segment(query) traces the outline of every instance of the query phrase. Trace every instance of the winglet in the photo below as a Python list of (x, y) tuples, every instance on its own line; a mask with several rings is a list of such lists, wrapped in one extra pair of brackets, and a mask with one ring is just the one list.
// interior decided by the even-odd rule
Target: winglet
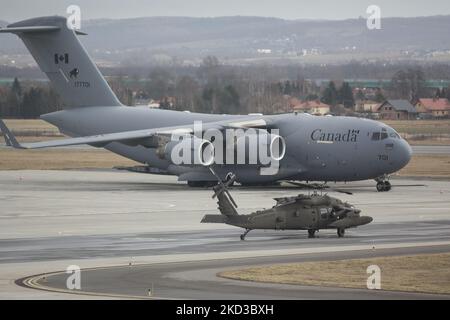
[(7, 127), (3, 121), (3, 120), (0, 119), (0, 128), (3, 134), (7, 146), (11, 146), (15, 148), (24, 149), (24, 147), (17, 141), (15, 137)]

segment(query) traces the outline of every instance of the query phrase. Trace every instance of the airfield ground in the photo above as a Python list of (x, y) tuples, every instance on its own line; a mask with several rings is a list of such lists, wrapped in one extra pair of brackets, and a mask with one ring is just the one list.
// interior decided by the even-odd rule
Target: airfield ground
[[(316, 239), (308, 239), (306, 231), (252, 231), (244, 242), (239, 239), (242, 230), (227, 225), (199, 223), (203, 215), (217, 212), (216, 201), (211, 199), (211, 189), (190, 189), (184, 184), (177, 183), (175, 177), (150, 175), (110, 170), (8, 170), (0, 171), (0, 235), (0, 298), (53, 298), (131, 297), (148, 298), (148, 289), (153, 286), (156, 298), (216, 299), (396, 299), (439, 298), (450, 299), (450, 295), (415, 293), (396, 291), (354, 289), (261, 283), (217, 278), (216, 273), (271, 264), (311, 262), (450, 252), (450, 184), (445, 180), (410, 179), (394, 178), (392, 191), (385, 193), (376, 192), (373, 181), (357, 182), (338, 186), (353, 191), (354, 195), (330, 193), (361, 208), (364, 215), (370, 215), (375, 219), (371, 224), (347, 231), (345, 238), (338, 238), (334, 230), (321, 230)], [(282, 186), (270, 188), (233, 188), (232, 193), (239, 205), (238, 212), (247, 213), (273, 205), (272, 198), (303, 192), (293, 187)], [(67, 275), (64, 270), (74, 263), (82, 268), (82, 290), (68, 292), (66, 286)], [(425, 184), (423, 187), (407, 187), (411, 184)]]
[[(76, 299), (83, 298), (148, 298), (148, 288), (153, 287), (156, 298), (259, 299), (450, 299), (450, 295), (407, 292), (334, 287), (263, 283), (217, 278), (217, 273), (283, 263), (293, 264), (356, 259), (371, 259), (403, 255), (446, 254), (450, 253), (450, 150), (445, 145), (415, 146), (416, 153), (411, 162), (392, 182), (394, 186), (392, 192), (376, 193), (373, 181), (356, 182), (338, 186), (353, 191), (355, 195), (331, 194), (355, 205), (375, 220), (370, 224), (347, 232), (345, 238), (338, 239), (334, 231), (321, 231), (316, 239), (308, 239), (305, 231), (252, 231), (244, 242), (239, 240), (241, 230), (229, 226), (198, 223), (204, 215), (218, 212), (209, 189), (193, 189), (176, 181), (176, 177), (148, 175), (112, 170), (112, 166), (136, 164), (131, 161), (103, 150), (85, 146), (46, 150), (13, 150), (0, 145), (0, 298)], [(242, 214), (273, 205), (272, 197), (291, 195), (302, 192), (295, 188), (283, 186), (263, 189), (238, 187), (232, 191)], [(62, 137), (40, 120), (9, 120), (7, 124), (18, 134), (21, 141), (35, 141)], [(82, 291), (67, 291), (65, 267), (75, 264), (82, 268)], [(51, 170), (26, 170), (22, 169), (55, 169)], [(420, 188), (407, 185), (426, 185)]]
[(321, 286), (365, 289), (368, 275), (367, 266), (376, 265), (382, 270), (381, 277), (381, 289), (393, 291), (422, 292), (444, 294), (450, 294), (450, 253), (442, 253), (440, 254), (428, 254), (409, 256), (377, 257), (366, 259), (356, 259), (288, 264), (282, 264), (222, 272), (219, 276), (230, 279), (263, 282), (312, 286)]

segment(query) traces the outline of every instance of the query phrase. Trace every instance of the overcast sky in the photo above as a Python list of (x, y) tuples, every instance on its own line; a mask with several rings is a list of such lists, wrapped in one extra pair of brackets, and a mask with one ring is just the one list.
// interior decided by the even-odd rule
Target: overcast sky
[(23, 0), (0, 0), (0, 20), (5, 20), (10, 22), (30, 17), (55, 14), (64, 15), (68, 5), (73, 4), (80, 5), (82, 12), (82, 19), (103, 18), (124, 18), (148, 16), (184, 16), (203, 17), (241, 15), (276, 17), (288, 19), (339, 19), (356, 18), (360, 16), (366, 16), (366, 8), (372, 4), (380, 6), (384, 17), (402, 17), (440, 15), (450, 15), (450, 0), (310, 0), (95, 0), (41, 0), (37, 1)]

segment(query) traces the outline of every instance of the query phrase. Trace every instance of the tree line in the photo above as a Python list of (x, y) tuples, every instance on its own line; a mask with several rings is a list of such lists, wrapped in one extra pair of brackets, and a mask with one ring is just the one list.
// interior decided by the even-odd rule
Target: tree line
[[(301, 100), (319, 100), (333, 107), (339, 106), (351, 110), (357, 100), (369, 99), (381, 102), (387, 98), (404, 99), (412, 101), (421, 97), (450, 97), (450, 91), (447, 87), (440, 90), (431, 90), (425, 87), (426, 75), (420, 67), (408, 67), (395, 72), (388, 87), (377, 89), (369, 95), (363, 90), (354, 91), (348, 83), (341, 81), (330, 81), (319, 83), (315, 81), (306, 80), (300, 71), (290, 78), (283, 78), (270, 66), (249, 67), (229, 66), (222, 64), (215, 56), (207, 56), (199, 67), (189, 69), (189, 72), (178, 72), (174, 69), (161, 67), (152, 69), (147, 76), (115, 74), (109, 71), (108, 81), (112, 89), (123, 104), (132, 106), (137, 102), (155, 100), (159, 102), (161, 108), (177, 110), (186, 110), (195, 112), (240, 114), (253, 113), (261, 113), (270, 114), (290, 111), (289, 98), (294, 97)], [(63, 109), (63, 102), (48, 83), (22, 82), (15, 78), (12, 85), (0, 87), (0, 116), (14, 118), (34, 118), (42, 114)]]
[(4, 118), (36, 118), (45, 113), (61, 110), (63, 106), (61, 99), (53, 89), (49, 87), (48, 83), (38, 84), (40, 83), (29, 83), (25, 86), (22, 85), (16, 77), (10, 87), (0, 87), (0, 116)]

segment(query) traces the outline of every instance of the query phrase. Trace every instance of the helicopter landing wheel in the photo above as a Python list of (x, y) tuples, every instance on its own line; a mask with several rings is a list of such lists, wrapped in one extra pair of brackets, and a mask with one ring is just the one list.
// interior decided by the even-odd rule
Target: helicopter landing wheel
[(243, 233), (245, 234), (240, 235), (240, 239), (243, 241), (244, 241), (246, 236), (251, 230), (252, 229), (245, 229), (247, 230)]
[(345, 233), (345, 229), (343, 228), (338, 228), (337, 230), (337, 234), (339, 238), (344, 237)]
[(309, 229), (308, 232), (308, 238), (315, 238), (315, 234), (316, 230), (312, 229)]

